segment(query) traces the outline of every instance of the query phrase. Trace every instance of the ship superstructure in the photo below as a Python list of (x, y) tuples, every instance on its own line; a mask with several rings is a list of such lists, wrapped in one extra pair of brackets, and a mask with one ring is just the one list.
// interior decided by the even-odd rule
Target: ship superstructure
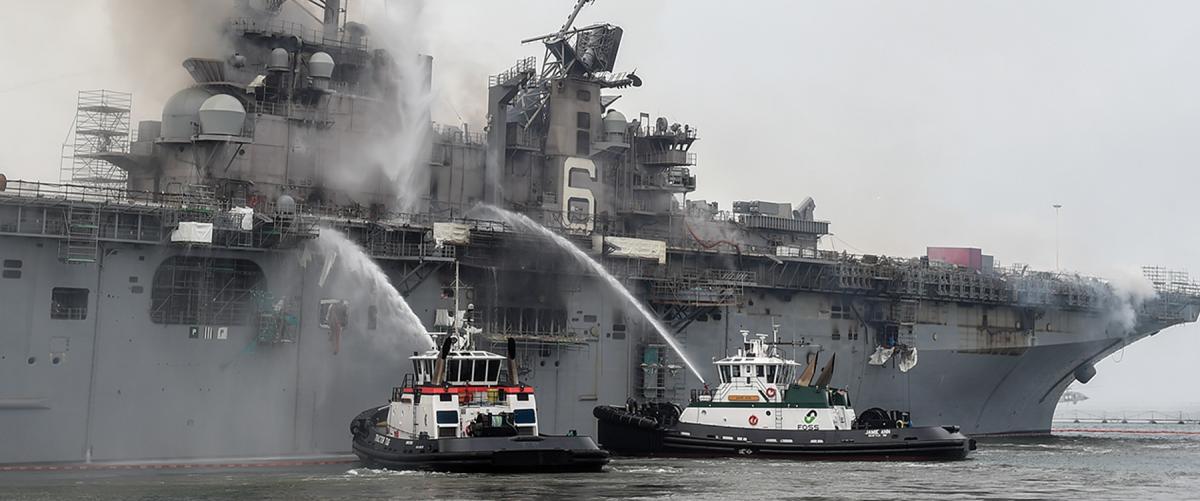
[[(522, 380), (539, 388), (538, 426), (543, 432), (590, 431), (594, 405), (634, 400), (683, 402), (699, 384), (644, 320), (582, 267), (544, 241), (471, 211), (481, 202), (520, 212), (590, 250), (668, 325), (694, 360), (726, 357), (740, 345), (740, 330), (765, 331), (778, 322), (791, 330), (780, 334), (808, 353), (839, 357), (834, 379), (849, 388), (860, 407), (908, 408), (927, 425), (955, 423), (968, 433), (1047, 432), (1058, 399), (1069, 383), (1091, 379), (1096, 362), (1131, 342), (1198, 317), (1200, 288), (1180, 273), (1148, 267), (1157, 297), (1135, 302), (1099, 279), (994, 266), (967, 249), (965, 260), (939, 249), (913, 259), (850, 255), (817, 249), (830, 224), (815, 218), (815, 202), (735, 201), (730, 210), (688, 197), (697, 184), (696, 127), (662, 117), (618, 112), (619, 96), (644, 83), (616, 61), (624, 32), (610, 23), (577, 26), (582, 0), (559, 30), (527, 41), (545, 47), (542, 65), (530, 57), (489, 79), (485, 129), (434, 125), (400, 106), (397, 90), (432, 87), (432, 58), (392, 54), (371, 45), (367, 25), (342, 22), (340, 1), (325, 0), (326, 23), (317, 30), (279, 20), (284, 1), (246, 9), (223, 28), (231, 48), (223, 58), (186, 58), (182, 69), (196, 82), (167, 101), (160, 120), (128, 124), (129, 96), (109, 93), (81, 94), (76, 150), (60, 184), (0, 180), (0, 434), (0, 462), (262, 455), (345, 450), (345, 409), (366, 408), (395, 383), (417, 342), (402, 352), (380, 350), (374, 340), (387, 334), (379, 295), (354, 294), (356, 278), (336, 270), (344, 255), (318, 251), (314, 242), (331, 228), (344, 232), (376, 260), (425, 325), (433, 325), (463, 299), (485, 335), (476, 340), (483, 350), (510, 337), (517, 340)], [(413, 121), (429, 125), (408, 185), (398, 186), (393, 168), (360, 154), (394, 138), (395, 129)], [(245, 418), (229, 408), (255, 408), (256, 418), (275, 422), (269, 433), (237, 434)], [(461, 299), (453, 291), (456, 263), (469, 287)], [(421, 182), (416, 199), (400, 189)], [(339, 173), (360, 173), (350, 184)]]

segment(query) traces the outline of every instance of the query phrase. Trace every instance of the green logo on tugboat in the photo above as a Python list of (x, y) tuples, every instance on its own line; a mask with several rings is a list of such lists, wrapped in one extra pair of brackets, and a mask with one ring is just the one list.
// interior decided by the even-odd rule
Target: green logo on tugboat
[(803, 419), (806, 424), (810, 424), (814, 422), (817, 416), (817, 412), (814, 410), (810, 410)]

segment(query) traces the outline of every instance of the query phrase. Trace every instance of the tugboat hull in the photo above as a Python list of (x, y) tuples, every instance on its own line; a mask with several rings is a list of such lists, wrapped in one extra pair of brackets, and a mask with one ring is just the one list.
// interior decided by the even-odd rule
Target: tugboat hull
[(927, 427), (880, 429), (826, 430), (787, 430), (731, 427), (678, 423), (668, 427), (660, 426), (655, 419), (631, 413), (620, 407), (598, 406), (593, 412), (598, 421), (598, 439), (605, 449), (621, 455), (705, 456), (752, 455), (828, 460), (964, 460), (975, 447), (975, 442), (958, 431), (957, 427)]
[(570, 436), (459, 437), (455, 438), (396, 438), (380, 432), (380, 427), (370, 425), (370, 418), (378, 412), (374, 408), (363, 413), (352, 422), (353, 450), (366, 466), (402, 470), (423, 470), (453, 472), (575, 472), (598, 471), (610, 460), (608, 452), (600, 449), (590, 437)]

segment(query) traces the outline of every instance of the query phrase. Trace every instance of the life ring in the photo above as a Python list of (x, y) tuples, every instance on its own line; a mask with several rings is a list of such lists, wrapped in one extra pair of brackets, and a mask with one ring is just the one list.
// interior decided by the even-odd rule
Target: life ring
[(758, 422), (759, 421), (757, 416), (755, 415), (751, 415), (748, 419), (749, 424), (752, 426), (756, 426)]
[(773, 398), (775, 397), (777, 393), (774, 387), (768, 387), (766, 390), (766, 396), (769, 398)]

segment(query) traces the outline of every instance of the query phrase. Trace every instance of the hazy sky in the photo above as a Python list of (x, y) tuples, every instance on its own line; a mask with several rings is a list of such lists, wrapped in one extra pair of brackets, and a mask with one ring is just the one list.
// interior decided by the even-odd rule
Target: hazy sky
[[(927, 245), (980, 246), (1003, 264), (1022, 263), (1053, 270), (1055, 262), (1054, 203), (1061, 203), (1061, 262), (1065, 269), (1112, 276), (1150, 263), (1200, 272), (1200, 236), (1193, 230), (1194, 196), (1200, 177), (1200, 2), (1016, 1), (691, 1), (599, 0), (582, 12), (577, 23), (611, 22), (626, 29), (617, 66), (623, 70), (637, 69), (646, 86), (627, 90), (615, 107), (633, 119), (640, 111), (699, 127), (698, 191), (690, 197), (719, 201), (724, 210), (737, 198), (795, 202), (814, 196), (818, 218), (833, 221), (824, 246), (857, 252), (919, 256)], [(159, 58), (127, 57), (128, 46), (113, 43), (107, 2), (78, 0), (7, 1), (20, 20), (0, 31), (1, 102), (10, 119), (0, 122), (0, 170), (10, 177), (57, 181), (59, 149), (72, 119), (77, 89), (106, 88), (134, 91), (135, 116), (155, 119), (164, 93), (145, 74), (187, 76), (178, 64), (159, 64)], [(558, 30), (574, 2), (562, 0), (481, 1), (430, 1), (406, 29), (416, 30), (435, 59), (436, 120), (482, 124), (486, 78), (528, 55), (543, 56), (539, 46), (518, 44), (520, 39)], [(1078, 389), (1093, 398), (1085, 406), (1174, 408), (1200, 405), (1200, 389), (1181, 382), (1194, 380), (1193, 365), (1200, 360), (1200, 326), (1179, 326), (1126, 349), (1122, 359), (1103, 362), (1094, 381)], [(365, 0), (350, 0), (350, 17), (362, 11)], [(141, 49), (159, 48), (151, 39)]]

